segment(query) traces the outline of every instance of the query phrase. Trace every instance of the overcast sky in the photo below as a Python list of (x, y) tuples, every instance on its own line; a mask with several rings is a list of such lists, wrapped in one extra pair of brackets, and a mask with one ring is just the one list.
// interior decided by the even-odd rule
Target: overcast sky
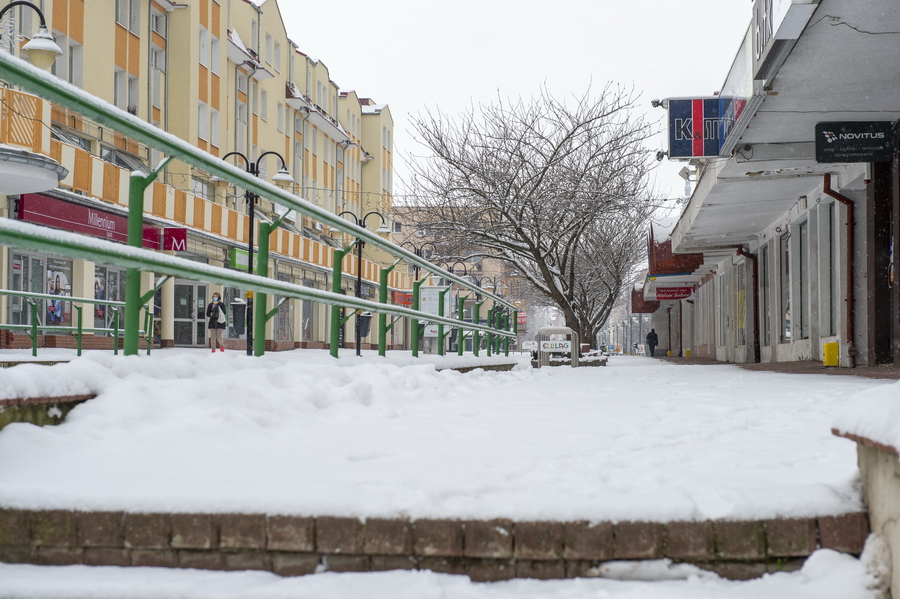
[[(665, 111), (649, 107), (653, 98), (710, 95), (721, 87), (751, 20), (752, 0), (552, 0), (548, 1), (456, 0), (447, 3), (428, 0), (343, 0), (339, 2), (279, 1), (289, 36), (304, 53), (327, 64), (332, 80), (344, 89), (389, 105), (395, 121), (395, 169), (401, 178), (407, 171), (400, 162), (409, 154), (423, 153), (412, 137), (409, 117), (430, 108), (455, 116), (474, 103), (490, 103), (499, 96), (529, 98), (536, 95), (543, 84), (557, 97), (583, 93), (589, 86), (598, 91), (609, 81), (634, 87), (641, 95), (640, 106), (653, 120), (662, 119)], [(658, 171), (657, 185), (662, 194), (675, 198), (683, 194), (684, 182), (677, 175), (683, 164), (666, 161)], [(665, 137), (654, 139), (654, 149), (665, 149)]]

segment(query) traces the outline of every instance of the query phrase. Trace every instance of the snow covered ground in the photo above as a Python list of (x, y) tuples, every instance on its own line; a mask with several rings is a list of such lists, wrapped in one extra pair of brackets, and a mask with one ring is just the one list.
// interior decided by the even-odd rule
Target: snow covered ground
[(731, 366), (682, 366), (641, 357), (615, 356), (607, 367), (462, 373), (435, 370), (435, 357), (418, 364), (408, 355), (329, 358), (324, 352), (299, 350), (250, 359), (241, 353), (167, 350), (130, 358), (98, 352), (59, 366), (21, 365), (0, 372), (0, 397), (97, 392), (99, 397), (75, 408), (61, 426), (8, 425), (0, 435), (0, 486), (0, 506), (97, 510), (270, 513), (275, 514), (588, 520), (675, 520), (827, 515), (861, 510), (854, 444), (829, 433), (836, 415), (862, 390), (899, 385), (876, 380), (750, 372)]
[(354, 574), (326, 573), (297, 578), (281, 578), (265, 572), (217, 572), (190, 570), (74, 566), (56, 567), (0, 564), (0, 597), (7, 599), (202, 599), (469, 599), (581, 599), (591, 597), (601, 599), (760, 599), (876, 599), (875, 593), (867, 589), (874, 581), (860, 560), (828, 550), (820, 550), (810, 557), (801, 571), (768, 575), (760, 579), (744, 582), (727, 581), (688, 566), (679, 567), (680, 580), (650, 580), (671, 575), (672, 568), (657, 564), (646, 564), (643, 572), (647, 580), (633, 581), (602, 579), (582, 579), (551, 581), (519, 580), (491, 583), (472, 583), (467, 577), (412, 571)]

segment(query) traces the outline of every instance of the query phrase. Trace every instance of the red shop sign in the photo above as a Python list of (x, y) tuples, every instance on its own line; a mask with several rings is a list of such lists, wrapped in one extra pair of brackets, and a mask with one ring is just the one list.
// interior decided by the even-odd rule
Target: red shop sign
[[(80, 233), (124, 243), (127, 242), (127, 218), (100, 210), (36, 194), (23, 194), (18, 203), (18, 220), (45, 225), (59, 229)], [(145, 226), (143, 232), (143, 247), (151, 249), (160, 249), (159, 228)]]
[(407, 294), (396, 291), (392, 291), (392, 303), (399, 305), (412, 305), (413, 298), (412, 294)]
[(661, 287), (656, 289), (656, 297), (657, 301), (665, 301), (686, 299), (691, 297), (693, 293), (693, 287)]

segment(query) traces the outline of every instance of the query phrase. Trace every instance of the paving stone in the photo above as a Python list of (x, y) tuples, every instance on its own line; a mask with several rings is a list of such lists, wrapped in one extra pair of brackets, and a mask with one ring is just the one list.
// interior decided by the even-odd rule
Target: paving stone
[(36, 549), (30, 545), (20, 545), (0, 545), (0, 562), (13, 564), (24, 563), (38, 563), (38, 558)]
[(517, 559), (515, 563), (515, 576), (518, 578), (526, 578), (546, 580), (557, 579), (563, 579), (567, 577), (566, 568), (566, 563), (562, 560), (521, 560)]
[(365, 534), (364, 553), (371, 555), (409, 555), (413, 553), (412, 527), (409, 521), (404, 519), (392, 519), (370, 518), (365, 521)]
[(608, 560), (614, 558), (614, 546), (613, 527), (611, 523), (607, 522), (592, 524), (586, 521), (564, 523), (565, 538), (564, 557), (568, 560)]
[(695, 522), (685, 521), (669, 522), (666, 526), (667, 550), (665, 556), (675, 560), (689, 560), (693, 559), (710, 560), (715, 558), (715, 536), (712, 522), (708, 521)]
[(294, 553), (272, 552), (271, 555), (273, 572), (280, 576), (298, 576), (314, 574), (320, 562), (320, 557), (318, 554), (306, 553)]
[(506, 519), (494, 519), (485, 521), (466, 521), (464, 528), (464, 553), (465, 557), (490, 558), (500, 559), (513, 557), (513, 525), (511, 521)]
[(330, 572), (367, 572), (371, 570), (370, 556), (364, 555), (353, 555), (333, 554), (325, 557), (326, 570)]
[(456, 574), (462, 575), (466, 574), (466, 564), (462, 557), (423, 557), (418, 559), (418, 568), (421, 570), (428, 570), (439, 573)]
[(25, 545), (30, 543), (30, 530), (28, 518), (29, 512), (24, 510), (8, 509), (0, 509), (0, 545)]
[(31, 519), (32, 543), (39, 546), (49, 546), (72, 547), (77, 546), (76, 523), (76, 516), (74, 512), (65, 510), (32, 511)]
[(178, 550), (178, 568), (188, 568), (212, 570), (224, 570), (224, 562), (223, 555), (217, 551), (187, 550)]
[(77, 517), (77, 528), (78, 544), (85, 547), (120, 548), (124, 547), (124, 512), (78, 512)]
[(135, 549), (131, 551), (131, 565), (138, 567), (157, 567), (174, 568), (178, 566), (178, 555), (176, 551), (172, 550), (155, 550)]
[(816, 524), (815, 519), (773, 519), (765, 522), (767, 546), (767, 553), (769, 557), (782, 557), (809, 556), (816, 548)]
[(226, 570), (236, 571), (241, 570), (259, 570), (272, 571), (271, 561), (269, 557), (265, 552), (253, 551), (241, 551), (239, 552), (227, 552), (223, 554), (223, 568)]
[(266, 517), (261, 514), (235, 514), (223, 514), (216, 517), (219, 527), (219, 546), (223, 549), (264, 549), (266, 545)]
[(515, 522), (514, 539), (514, 554), (517, 559), (534, 560), (557, 560), (562, 557), (564, 548), (565, 530), (561, 522), (534, 521), (530, 522)]
[(401, 570), (409, 570), (416, 569), (417, 563), (413, 557), (409, 556), (397, 556), (373, 555), (371, 558), (371, 571), (378, 571)]
[(767, 571), (767, 565), (763, 563), (733, 562), (719, 562), (714, 564), (709, 568), (720, 576), (726, 579), (740, 581), (749, 580), (762, 577)]
[(129, 566), (131, 562), (129, 551), (125, 549), (106, 548), (98, 547), (89, 547), (84, 550), (84, 564), (95, 566)]
[(63, 565), (84, 564), (84, 550), (81, 548), (57, 547), (37, 547), (37, 563), (43, 565)]
[(124, 544), (126, 548), (157, 549), (165, 549), (169, 548), (170, 530), (171, 526), (168, 514), (161, 513), (141, 514), (126, 513), (124, 517)]
[(267, 545), (268, 549), (278, 551), (294, 551), (311, 553), (315, 551), (315, 519), (310, 517), (282, 516), (269, 516), (267, 520), (268, 526)]
[(665, 528), (663, 524), (648, 522), (619, 522), (614, 526), (615, 549), (615, 558), (620, 559), (655, 559), (663, 557), (663, 542)]
[(464, 535), (462, 522), (457, 520), (429, 519), (417, 520), (413, 523), (414, 531), (414, 551), (415, 555), (423, 556), (448, 557), (462, 556), (463, 552)]
[(178, 549), (208, 549), (218, 545), (218, 539), (211, 515), (201, 514), (171, 514), (170, 518), (171, 530), (171, 547)]
[(869, 533), (869, 525), (867, 515), (863, 513), (855, 513), (836, 516), (818, 518), (819, 534), (822, 547), (858, 556), (862, 551), (866, 539)]
[(763, 522), (759, 521), (715, 521), (716, 544), (717, 554), (720, 558), (742, 560), (756, 560), (765, 558), (765, 532)]
[(344, 517), (319, 517), (316, 521), (316, 548), (319, 553), (332, 554), (345, 554), (358, 555), (363, 553), (364, 541), (364, 525), (359, 519)]
[(491, 582), (507, 580), (514, 578), (516, 573), (515, 562), (510, 559), (472, 559), (467, 562), (466, 573), (473, 582)]

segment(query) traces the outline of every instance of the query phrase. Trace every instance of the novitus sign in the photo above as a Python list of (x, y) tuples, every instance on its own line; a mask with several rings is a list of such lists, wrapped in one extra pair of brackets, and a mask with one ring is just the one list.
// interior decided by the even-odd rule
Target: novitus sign
[[(82, 233), (123, 243), (127, 242), (127, 218), (88, 207), (36, 194), (23, 194), (18, 202), (18, 220), (45, 225), (64, 230)], [(160, 249), (159, 231), (156, 227), (143, 227), (143, 248)]]
[(668, 301), (686, 299), (690, 298), (693, 293), (693, 287), (662, 287), (656, 289), (656, 301)]

